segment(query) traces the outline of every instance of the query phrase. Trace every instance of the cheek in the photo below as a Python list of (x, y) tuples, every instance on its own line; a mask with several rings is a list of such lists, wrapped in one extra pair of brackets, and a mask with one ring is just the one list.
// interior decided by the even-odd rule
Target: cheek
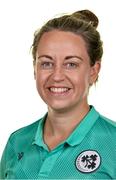
[(89, 80), (89, 71), (86, 70), (88, 69), (83, 68), (82, 70), (72, 75), (73, 78), (75, 82), (80, 83), (87, 83)]
[(44, 73), (40, 71), (38, 72), (40, 73), (36, 73), (36, 79), (35, 77), (37, 89), (40, 91), (42, 91), (43, 87), (44, 89), (48, 78), (47, 74), (44, 72)]
[(77, 84), (77, 88), (84, 89), (84, 88), (88, 88), (89, 86), (89, 74), (86, 70), (72, 77), (76, 77), (72, 79), (74, 80), (73, 81), (76, 86)]
[(41, 89), (43, 87), (44, 83), (44, 78), (40, 76), (36, 76), (36, 85), (38, 89)]
[(42, 96), (43, 98), (44, 90), (43, 92), (44, 87), (43, 89), (44, 86), (43, 79), (39, 78), (41, 77), (36, 77), (36, 87), (37, 91), (41, 98)]

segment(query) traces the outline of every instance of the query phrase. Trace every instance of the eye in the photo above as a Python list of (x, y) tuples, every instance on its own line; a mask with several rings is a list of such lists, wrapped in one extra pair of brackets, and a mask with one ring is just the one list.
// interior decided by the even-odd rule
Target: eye
[(48, 61), (44, 62), (41, 62), (41, 67), (44, 69), (51, 69), (53, 67), (53, 63), (51, 62), (46, 62)]
[(78, 67), (80, 65), (74, 62), (68, 62), (70, 63), (66, 63), (65, 65), (67, 69), (74, 69)]

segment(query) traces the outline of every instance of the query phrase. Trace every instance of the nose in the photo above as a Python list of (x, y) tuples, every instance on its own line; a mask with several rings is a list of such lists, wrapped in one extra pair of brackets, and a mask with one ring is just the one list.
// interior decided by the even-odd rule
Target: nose
[(56, 67), (56, 69), (55, 67), (52, 75), (52, 79), (57, 82), (63, 81), (64, 79), (64, 75), (65, 77), (64, 72), (64, 71), (62, 67)]

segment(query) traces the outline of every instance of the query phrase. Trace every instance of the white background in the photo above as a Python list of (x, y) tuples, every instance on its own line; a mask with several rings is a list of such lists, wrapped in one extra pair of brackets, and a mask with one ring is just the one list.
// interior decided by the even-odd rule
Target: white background
[(90, 104), (93, 104), (100, 113), (116, 121), (116, 109), (115, 105), (116, 93), (116, 46), (116, 23), (115, 19), (116, 15), (115, 2), (114, 0), (108, 0), (106, 1), (98, 0), (34, 0), (1, 0), (0, 3), (0, 157), (9, 136), (12, 132), (18, 129), (35, 121), (39, 118), (44, 115), (47, 110), (46, 106), (39, 97), (37, 93), (33, 76), (33, 72), (32, 59), (30, 52), (30, 48), (32, 43), (34, 31), (49, 19), (53, 17), (58, 14), (63, 13), (71, 12), (83, 9), (89, 9), (93, 11), (98, 17), (100, 22), (98, 28), (101, 34), (102, 39), (104, 43), (104, 53), (102, 67), (100, 74), (99, 81), (96, 87), (91, 88), (89, 99)]

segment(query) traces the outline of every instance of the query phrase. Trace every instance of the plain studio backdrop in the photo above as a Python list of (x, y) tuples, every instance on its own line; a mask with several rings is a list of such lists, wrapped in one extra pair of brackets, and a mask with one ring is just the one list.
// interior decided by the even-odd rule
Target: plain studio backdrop
[(49, 19), (63, 13), (68, 13), (79, 10), (84, 9), (89, 9), (93, 11), (98, 17), (100, 22), (98, 29), (100, 32), (104, 45), (104, 53), (102, 61), (102, 68), (99, 76), (99, 80), (95, 87), (92, 87), (89, 94), (89, 104), (93, 104), (100, 113), (116, 121), (116, 105), (115, 107), (116, 94), (116, 43), (115, 45), (116, 39), (115, 35), (116, 33), (116, 23), (115, 19), (116, 15), (115, 2), (114, 0), (101, 1), (101, 0), (37, 0), (1, 0), (0, 3), (0, 157), (2, 153), (8, 138), (11, 133), (18, 129), (31, 123), (35, 121), (41, 117), (45, 114), (47, 110), (46, 106), (41, 99), (37, 93), (34, 79), (33, 72), (32, 57), (30, 52), (30, 48), (32, 44), (33, 36), (34, 31), (42, 25)]

